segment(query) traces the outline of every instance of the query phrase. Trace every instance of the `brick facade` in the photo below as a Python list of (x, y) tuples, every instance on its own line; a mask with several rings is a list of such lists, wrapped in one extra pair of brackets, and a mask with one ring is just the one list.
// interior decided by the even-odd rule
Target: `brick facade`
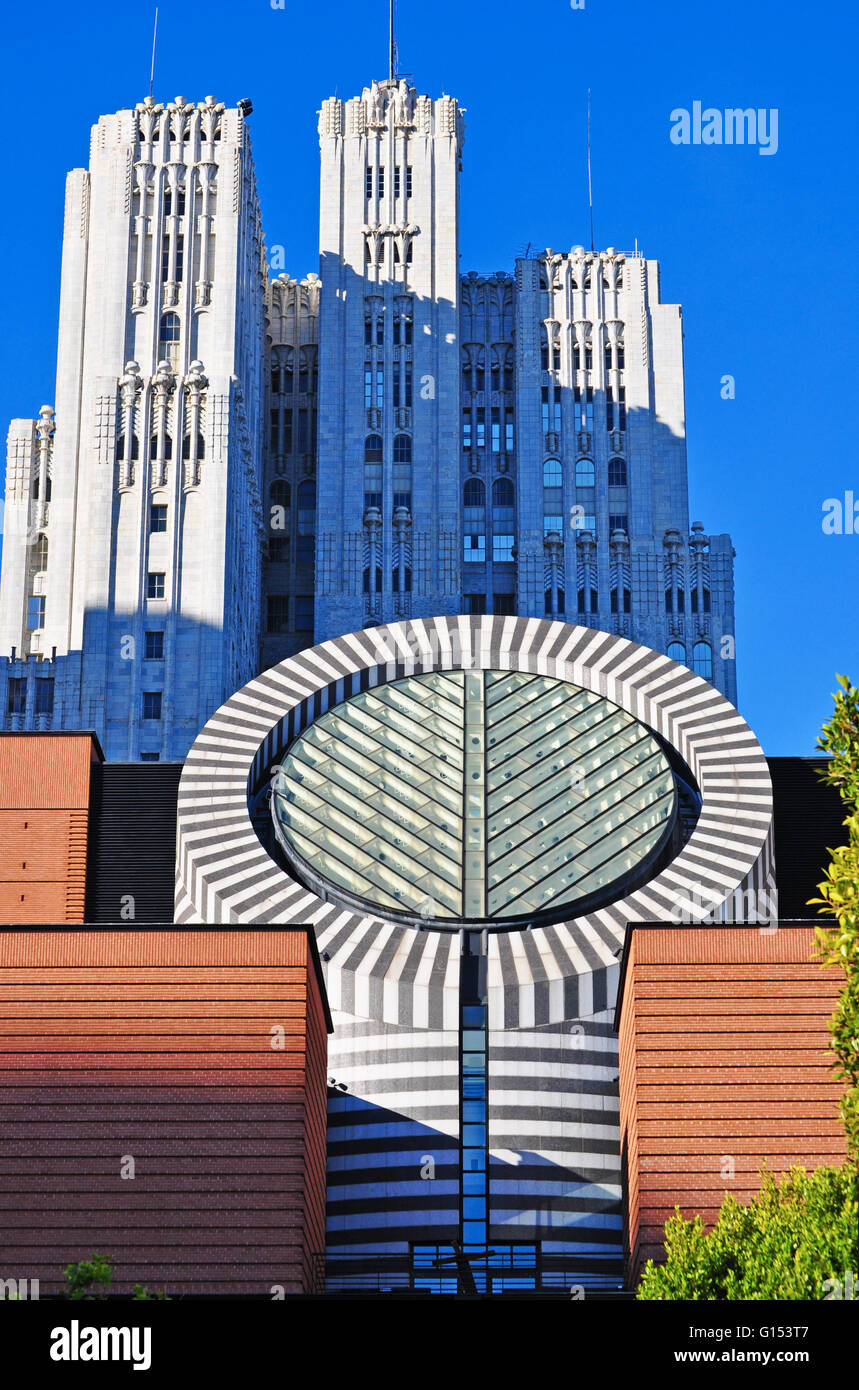
[(0, 920), (9, 924), (52, 922), (81, 924), (84, 920), (91, 768), (93, 761), (102, 757), (96, 741), (90, 733), (56, 735), (38, 734), (0, 735)]
[(845, 1140), (835, 1111), (840, 1089), (832, 1078), (827, 1022), (834, 1008), (843, 978), (838, 970), (824, 969), (810, 959), (813, 943), (812, 926), (780, 927), (772, 933), (755, 928), (691, 928), (638, 926), (630, 931), (616, 1020), (620, 1047), (620, 1118), (625, 1197), (624, 1230), (628, 1282), (634, 1286), (647, 1258), (661, 1258), (663, 1225), (678, 1204), (687, 1219), (699, 1212), (708, 1225), (715, 1221), (726, 1191), (745, 1202), (760, 1188), (759, 1171), (764, 1163), (778, 1173), (797, 1163), (809, 1168), (843, 1161)]
[(312, 933), (299, 929), (45, 930), (0, 932), (0, 1250), (0, 1277), (38, 1279), (44, 1294), (62, 1289), (64, 1267), (97, 1251), (113, 1257), (116, 1290), (126, 1293), (135, 1282), (173, 1294), (300, 1293), (311, 1289), (324, 1243), (325, 1193), (327, 1011)]

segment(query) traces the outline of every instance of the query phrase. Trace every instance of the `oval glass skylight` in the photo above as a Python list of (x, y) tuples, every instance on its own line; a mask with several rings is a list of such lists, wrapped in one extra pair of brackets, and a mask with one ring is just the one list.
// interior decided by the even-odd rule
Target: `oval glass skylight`
[(674, 823), (676, 804), (674, 776), (662, 749), (650, 731), (612, 703), (570, 683), (524, 672), (452, 671), (409, 677), (355, 695), (321, 715), (290, 747), (275, 778), (272, 805), (276, 835), (291, 864), (315, 891), (348, 904), (452, 924), (453, 920), (515, 923), (545, 914), (570, 915), (627, 891), (664, 847)]

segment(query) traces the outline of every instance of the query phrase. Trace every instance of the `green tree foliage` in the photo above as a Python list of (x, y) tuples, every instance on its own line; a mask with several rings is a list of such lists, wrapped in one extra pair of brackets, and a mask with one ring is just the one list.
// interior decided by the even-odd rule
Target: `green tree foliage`
[(841, 689), (834, 695), (835, 711), (825, 724), (817, 745), (831, 756), (823, 777), (838, 790), (846, 809), (847, 844), (829, 851), (831, 859), (824, 880), (818, 885), (821, 896), (810, 901), (819, 905), (819, 911), (835, 919), (836, 927), (817, 927), (817, 957), (824, 966), (838, 966), (844, 971), (845, 983), (829, 1026), (835, 1058), (835, 1076), (847, 1087), (839, 1106), (849, 1153), (855, 1163), (859, 1158), (859, 690), (844, 676), (837, 677)]
[[(94, 1253), (89, 1260), (81, 1261), (66, 1267), (67, 1297), (74, 1300), (103, 1301), (112, 1283), (113, 1274), (111, 1257)], [(148, 1291), (143, 1285), (135, 1284), (132, 1289), (131, 1299), (135, 1301), (171, 1301), (165, 1293)], [(99, 1292), (92, 1291), (99, 1288)]]
[(839, 1169), (824, 1167), (809, 1173), (797, 1166), (779, 1178), (763, 1169), (761, 1190), (746, 1207), (730, 1194), (726, 1195), (715, 1227), (707, 1233), (700, 1215), (687, 1222), (677, 1207), (665, 1227), (666, 1263), (647, 1262), (637, 1293), (638, 1300), (814, 1300), (833, 1295), (830, 1280), (846, 1282), (847, 1273), (856, 1269), (859, 1210), (859, 1185), (855, 1168), (848, 1164)]

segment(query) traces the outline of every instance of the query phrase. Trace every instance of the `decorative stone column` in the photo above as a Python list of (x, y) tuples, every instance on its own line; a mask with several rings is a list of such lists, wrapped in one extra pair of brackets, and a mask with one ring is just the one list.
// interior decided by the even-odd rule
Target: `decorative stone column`
[(376, 574), (381, 543), (382, 517), (380, 510), (376, 507), (369, 507), (366, 511), (364, 517), (364, 527), (367, 535), (369, 555), (367, 610), (369, 615), (377, 618), (380, 612), (381, 597), (377, 591), (376, 584)]
[(547, 576), (549, 580), (550, 604), (550, 614), (553, 618), (558, 616), (560, 610), (559, 605), (559, 576), (563, 571), (563, 541), (558, 531), (551, 531), (544, 537), (544, 550), (546, 557)]

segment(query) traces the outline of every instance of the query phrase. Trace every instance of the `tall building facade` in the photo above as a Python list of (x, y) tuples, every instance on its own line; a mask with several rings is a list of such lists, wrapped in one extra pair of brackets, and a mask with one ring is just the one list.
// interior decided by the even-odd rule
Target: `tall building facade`
[(89, 169), (71, 171), (66, 190), (56, 401), (35, 420), (14, 420), (10, 429), (0, 621), (0, 648), (7, 659), (3, 695), (6, 728), (94, 728), (111, 759), (181, 758), (209, 713), (259, 665), (263, 375), (266, 271), (254, 172), (244, 112), (208, 98), (197, 106), (181, 97), (163, 106), (151, 100), (101, 119), (93, 129)]
[(561, 618), (639, 641), (687, 665), (736, 701), (732, 547), (689, 519), (681, 310), (661, 302), (657, 262), (614, 250), (547, 252), (518, 260), (513, 273), (459, 273), (459, 206), (465, 116), (454, 98), (424, 96), (404, 80), (374, 82), (355, 98), (322, 102), (319, 274), (268, 277), (244, 104), (144, 103), (98, 121), (88, 171), (73, 171), (67, 189), (56, 406), (11, 426), (0, 616), (0, 712), (7, 730), (93, 727), (111, 759), (183, 758), (209, 714), (251, 675), (317, 642), (389, 621), (461, 614)]

